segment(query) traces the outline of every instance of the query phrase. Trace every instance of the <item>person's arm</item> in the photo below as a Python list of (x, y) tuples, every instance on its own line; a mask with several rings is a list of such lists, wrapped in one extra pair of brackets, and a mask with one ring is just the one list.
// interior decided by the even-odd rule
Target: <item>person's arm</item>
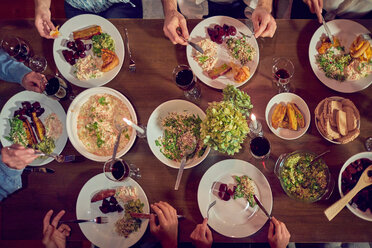
[(39, 156), (34, 154), (34, 150), (25, 148), (19, 145), (12, 145), (10, 150), (6, 147), (1, 149), (0, 164), (0, 201), (2, 200), (10, 194), (22, 187), (21, 175), (24, 168), (36, 158)]
[(51, 11), (50, 13), (51, 0), (35, 0), (35, 26), (37, 29), (41, 37), (48, 38), (46, 39), (51, 39), (55, 38), (50, 35), (50, 31), (55, 30), (55, 26), (54, 25), (51, 21)]
[(187, 42), (186, 42), (181, 38), (177, 32), (177, 29), (180, 29), (182, 33), (181, 35), (187, 40), (189, 37), (188, 28), (187, 30), (186, 20), (184, 16), (180, 13), (177, 10), (177, 0), (162, 0), (164, 15), (165, 16), (163, 30), (164, 34), (170, 39), (173, 44), (178, 44), (187, 45)]
[(21, 84), (23, 79), (26, 74), (31, 72), (32, 70), (27, 67), (22, 63), (15, 60), (7, 54), (4, 50), (0, 49), (0, 79), (9, 82), (14, 82), (19, 83)]
[(254, 28), (255, 36), (256, 38), (261, 36), (262, 37), (273, 37), (277, 27), (275, 20), (271, 14), (270, 14), (272, 10), (272, 0), (259, 0), (257, 6), (252, 14), (252, 20)]
[(322, 23), (322, 14), (323, 4), (323, 0), (303, 0), (305, 4), (307, 4), (309, 7), (311, 13), (315, 13), (317, 16), (319, 23)]

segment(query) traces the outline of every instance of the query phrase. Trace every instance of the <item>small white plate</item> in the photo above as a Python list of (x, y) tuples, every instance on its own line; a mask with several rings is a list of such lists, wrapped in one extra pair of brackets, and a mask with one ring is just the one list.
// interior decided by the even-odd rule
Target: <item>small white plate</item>
[(250, 208), (246, 209), (246, 201), (243, 199), (225, 201), (216, 196), (211, 190), (214, 183), (219, 182), (227, 184), (234, 184), (233, 176), (239, 176), (246, 175), (254, 181), (258, 191), (257, 195), (263, 205), (270, 215), (273, 205), (273, 199), (270, 185), (265, 176), (253, 165), (245, 161), (234, 159), (227, 159), (219, 162), (210, 167), (203, 176), (199, 184), (198, 191), (198, 204), (201, 215), (205, 218), (207, 214), (207, 210), (210, 203), (216, 200), (216, 205), (210, 209), (208, 224), (217, 232), (227, 237), (240, 238), (249, 236), (257, 232), (269, 220), (262, 210), (258, 210)]
[[(312, 69), (319, 80), (328, 87), (336, 91), (346, 93), (351, 93), (355, 92), (360, 91), (368, 87), (372, 82), (372, 73), (366, 77), (359, 80), (349, 80), (342, 82), (326, 77), (324, 71), (319, 68), (316, 62), (316, 56), (318, 53), (317, 49), (320, 45), (320, 38), (327, 33), (326, 32), (322, 24), (313, 35), (309, 47), (309, 58)], [(341, 45), (345, 47), (345, 52), (349, 52), (349, 47), (359, 34), (368, 33), (370, 31), (360, 24), (356, 22), (349, 20), (337, 19), (326, 23), (329, 28), (331, 33), (335, 36), (339, 38)]]
[[(56, 66), (65, 79), (75, 85), (86, 88), (101, 86), (111, 81), (119, 72), (122, 66), (125, 54), (124, 44), (121, 35), (114, 25), (108, 20), (97, 15), (89, 14), (82, 14), (74, 17), (66, 21), (60, 28), (60, 36), (54, 40), (53, 47), (53, 55)], [(73, 40), (72, 32), (88, 27), (93, 25), (98, 25), (102, 27), (102, 32), (107, 33), (111, 36), (115, 43), (115, 52), (119, 59), (119, 65), (110, 71), (104, 73), (102, 77), (96, 79), (92, 79), (81, 81), (77, 79), (73, 72), (74, 71), (73, 67), (65, 60), (61, 50), (69, 49), (65, 46), (66, 40)], [(88, 54), (93, 54), (92, 49), (86, 52)]]
[(142, 219), (141, 228), (136, 232), (131, 233), (127, 238), (118, 235), (115, 230), (115, 222), (124, 215), (124, 211), (121, 213), (116, 212), (112, 213), (104, 214), (99, 210), (99, 206), (103, 205), (101, 201), (91, 203), (91, 196), (98, 191), (105, 189), (110, 189), (122, 186), (132, 186), (136, 188), (138, 193), (138, 197), (144, 205), (143, 210), (144, 213), (149, 213), (150, 209), (148, 200), (146, 194), (137, 182), (130, 178), (125, 179), (123, 182), (115, 182), (107, 179), (105, 175), (102, 173), (95, 176), (85, 183), (79, 194), (76, 205), (76, 213), (77, 219), (92, 219), (100, 216), (104, 216), (108, 217), (108, 224), (84, 223), (80, 223), (79, 226), (86, 238), (95, 245), (101, 248), (120, 248), (129, 247), (135, 244), (142, 237), (146, 230), (149, 222), (147, 219)]
[[(341, 197), (345, 196), (344, 195), (341, 188), (342, 178), (342, 174), (345, 169), (349, 165), (353, 162), (359, 159), (364, 158), (372, 160), (372, 152), (363, 152), (354, 155), (347, 160), (342, 167), (339, 174), (338, 181), (338, 186), (339, 192)], [(355, 207), (354, 207), (348, 203), (346, 206), (351, 212), (360, 218), (361, 218), (368, 221), (372, 221), (372, 214), (371, 209), (367, 209), (366, 213), (362, 211)]]
[[(152, 152), (161, 162), (170, 167), (178, 169), (180, 165), (180, 163), (167, 158), (161, 153), (160, 148), (156, 146), (155, 142), (159, 137), (163, 136), (164, 130), (161, 124), (161, 120), (166, 117), (169, 113), (174, 112), (179, 112), (177, 113), (186, 112), (192, 114), (198, 115), (202, 120), (205, 119), (206, 115), (199, 107), (192, 103), (184, 100), (170, 100), (158, 106), (153, 112), (150, 117), (148, 121), (147, 128), (147, 137), (148, 143)], [(198, 158), (195, 157), (186, 161), (185, 169), (191, 168), (197, 165), (203, 161), (207, 156), (210, 150), (209, 145), (202, 156)]]
[[(105, 162), (113, 156), (99, 156), (88, 152), (84, 145), (80, 140), (78, 136), (77, 123), (77, 119), (79, 115), (80, 109), (86, 101), (88, 101), (91, 96), (98, 94), (109, 94), (114, 96), (120, 99), (128, 108), (133, 122), (137, 125), (137, 117), (134, 109), (132, 105), (128, 99), (124, 95), (117, 91), (113, 89), (106, 87), (98, 87), (94, 88), (88, 89), (79, 94), (73, 101), (70, 105), (67, 114), (66, 122), (67, 132), (69, 138), (72, 144), (77, 151), (85, 157), (92, 160), (100, 162)], [(136, 133), (133, 129), (130, 135), (130, 139), (126, 147), (120, 151), (117, 152), (117, 157), (120, 157), (127, 153), (134, 143), (136, 137)]]
[[(218, 89), (223, 89), (230, 84), (236, 87), (239, 87), (245, 84), (252, 77), (256, 70), (259, 62), (259, 49), (258, 44), (253, 34), (250, 39), (247, 37), (248, 41), (256, 51), (253, 60), (247, 63), (246, 66), (248, 66), (251, 74), (249, 78), (245, 81), (241, 83), (236, 83), (231, 77), (223, 76), (213, 79), (209, 78), (203, 71), (199, 64), (195, 61), (192, 55), (193, 53), (193, 49), (191, 46), (187, 46), (186, 50), (187, 58), (189, 64), (192, 70), (197, 77), (203, 82), (207, 85), (213, 88)], [(236, 36), (232, 37), (240, 37), (242, 36), (239, 32), (249, 35), (253, 32), (244, 24), (238, 20), (230, 17), (224, 16), (215, 16), (203, 20), (192, 30), (189, 40), (195, 43), (199, 42), (201, 40), (209, 37), (207, 30), (207, 28), (213, 28), (217, 24), (222, 26), (225, 24), (236, 27), (237, 32)], [(226, 44), (224, 43), (222, 44), (217, 44), (217, 52), (218, 60), (215, 66), (221, 65), (225, 63), (229, 64), (233, 59), (227, 50)]]
[[(60, 154), (63, 150), (66, 144), (68, 136), (66, 130), (66, 115), (65, 111), (59, 102), (50, 98), (43, 94), (37, 93), (30, 91), (22, 91), (11, 97), (6, 103), (3, 107), (0, 116), (0, 136), (1, 142), (4, 147), (12, 145), (13, 143), (4, 138), (9, 134), (10, 130), (9, 119), (13, 117), (15, 111), (22, 107), (21, 104), (24, 101), (28, 101), (32, 103), (36, 101), (40, 103), (41, 107), (45, 109), (45, 112), (40, 116), (40, 120), (44, 123), (45, 118), (54, 112), (57, 115), (63, 126), (63, 130), (61, 135), (55, 142), (55, 148), (53, 153)], [(30, 165), (33, 166), (41, 166), (50, 163), (54, 159), (47, 156), (46, 158), (34, 160)]]
[[(265, 112), (266, 123), (272, 132), (277, 136), (283, 139), (288, 140), (292, 140), (300, 138), (306, 132), (309, 127), (311, 121), (311, 117), (309, 109), (307, 105), (303, 99), (297, 95), (290, 93), (281, 93), (276, 95), (271, 99), (267, 105)], [(277, 104), (282, 103), (286, 104), (290, 102), (295, 103), (303, 114), (305, 119), (305, 128), (300, 128), (296, 131), (288, 129), (278, 127), (278, 129), (274, 129), (271, 124), (271, 117), (275, 108)]]

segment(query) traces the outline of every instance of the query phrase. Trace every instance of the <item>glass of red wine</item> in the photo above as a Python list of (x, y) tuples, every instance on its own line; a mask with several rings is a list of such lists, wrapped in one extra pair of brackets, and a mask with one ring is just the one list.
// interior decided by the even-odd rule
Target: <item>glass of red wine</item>
[(141, 177), (139, 170), (139, 168), (135, 168), (134, 164), (129, 164), (125, 161), (121, 159), (117, 158), (113, 161), (111, 157), (109, 160), (105, 162), (103, 169), (105, 176), (109, 179), (113, 181), (122, 181), (129, 177), (137, 178)]
[(196, 83), (196, 77), (189, 66), (185, 65), (179, 65), (174, 68), (173, 72), (173, 76), (174, 80), (178, 87), (184, 91), (184, 96), (190, 100), (197, 100), (201, 97), (201, 92), (199, 87)]
[(274, 81), (277, 85), (279, 89), (279, 93), (286, 92), (290, 92), (290, 85), (289, 83), (294, 73), (294, 66), (291, 60), (281, 57), (279, 58), (274, 58), (273, 61), (272, 71), (274, 79)]
[(62, 99), (66, 98), (67, 94), (68, 87), (65, 81), (61, 78), (57, 76), (53, 75), (47, 75), (46, 78), (47, 78), (47, 82), (45, 85), (45, 89), (43, 93), (48, 96), (52, 96), (57, 98), (58, 99)]
[(257, 136), (250, 141), (250, 151), (253, 157), (260, 160), (266, 159), (269, 157), (271, 148), (270, 143), (264, 136)]

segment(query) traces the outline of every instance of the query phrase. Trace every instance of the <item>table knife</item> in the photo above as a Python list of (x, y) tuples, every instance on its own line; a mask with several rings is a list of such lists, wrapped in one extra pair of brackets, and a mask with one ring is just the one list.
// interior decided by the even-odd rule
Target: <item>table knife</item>
[(256, 196), (257, 195), (253, 195), (254, 199), (257, 204), (269, 219), (271, 222), (272, 217), (267, 211), (259, 200)]
[[(130, 212), (131, 217), (135, 218), (146, 219), (150, 219), (150, 214), (142, 213)], [(182, 215), (177, 215), (178, 220), (180, 218), (184, 218), (184, 216)], [(157, 216), (156, 213), (155, 216)]]
[(27, 171), (32, 172), (47, 173), (53, 173), (56, 172), (52, 169), (48, 168), (42, 168), (36, 167), (26, 166), (24, 170)]
[(194, 48), (194, 49), (203, 54), (204, 52), (202, 48), (196, 44), (190, 41), (185, 40), (188, 44)]
[(322, 23), (324, 27), (328, 37), (330, 40), (333, 45), (334, 43), (333, 37), (327, 25), (323, 16), (322, 17)]

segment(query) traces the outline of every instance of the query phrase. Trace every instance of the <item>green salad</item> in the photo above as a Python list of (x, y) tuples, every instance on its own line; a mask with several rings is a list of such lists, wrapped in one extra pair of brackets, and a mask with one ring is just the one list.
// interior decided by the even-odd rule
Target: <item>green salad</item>
[(136, 213), (143, 213), (143, 209), (144, 205), (139, 199), (135, 200), (131, 200), (124, 204), (124, 209), (125, 213), (124, 217), (119, 219), (115, 224), (115, 228), (117, 233), (121, 236), (123, 236), (127, 238), (132, 232), (134, 232), (138, 231), (141, 226), (142, 221), (138, 218), (132, 218), (130, 214), (131, 212)]
[(5, 137), (7, 140), (15, 144), (19, 144), (25, 147), (29, 146), (28, 145), (27, 135), (25, 129), (23, 125), (23, 121), (19, 119), (19, 117), (18, 115), (10, 119), (9, 120), (10, 127), (11, 129), (9, 135), (10, 136)]
[(109, 34), (105, 33), (101, 33), (101, 34), (93, 36), (92, 38), (93, 46), (93, 52), (96, 56), (101, 57), (101, 49), (107, 49), (113, 51), (115, 51), (115, 43), (111, 36)]
[(343, 50), (344, 52), (344, 47), (340, 46), (336, 47), (332, 47), (327, 50), (324, 54), (318, 54), (316, 58), (316, 60), (320, 67), (325, 73), (326, 76), (333, 79), (340, 81), (344, 81), (346, 80), (345, 69), (352, 61), (352, 57), (348, 54), (342, 54)]
[(249, 117), (250, 113), (250, 112), (253, 107), (252, 103), (251, 105), (251, 100), (249, 95), (243, 91), (238, 89), (231, 85), (229, 85), (223, 89), (224, 101), (230, 101), (236, 108), (240, 110), (241, 113)]
[(242, 177), (236, 176), (234, 177), (237, 183), (237, 184), (233, 197), (235, 199), (239, 198), (243, 198), (247, 200), (249, 203), (251, 207), (253, 207), (257, 204), (256, 203), (253, 196), (255, 193), (255, 189), (254, 185), (253, 180), (246, 175), (240, 176)]

